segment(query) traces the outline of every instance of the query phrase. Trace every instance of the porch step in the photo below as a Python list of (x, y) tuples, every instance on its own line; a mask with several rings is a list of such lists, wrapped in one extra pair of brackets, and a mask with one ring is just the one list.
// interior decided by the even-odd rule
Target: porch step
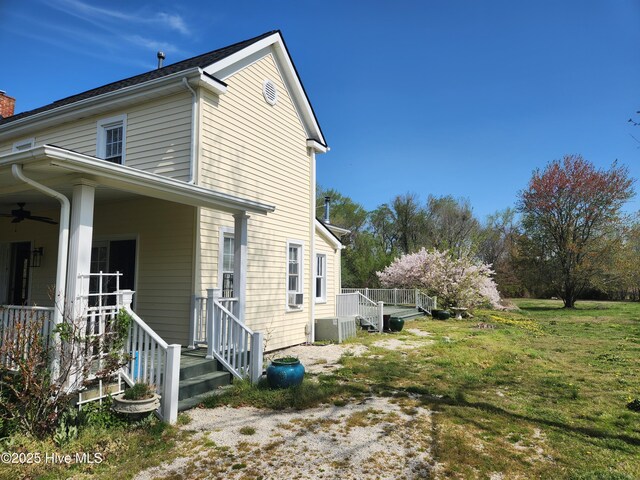
[(227, 385), (218, 388), (210, 392), (199, 394), (184, 400), (179, 400), (178, 405), (178, 411), (180, 412), (194, 408), (205, 401), (205, 400), (213, 395), (219, 395), (223, 393), (231, 385)]
[(396, 313), (391, 314), (391, 318), (401, 319), (405, 321), (425, 316), (425, 314), (419, 310), (414, 308), (415, 309), (410, 309), (394, 312)]
[(206, 359), (206, 349), (199, 349), (191, 350), (184, 348), (181, 352), (181, 359), (179, 389), (178, 400), (178, 410), (182, 411), (196, 406), (205, 398), (215, 393), (218, 388), (231, 384), (231, 374), (223, 369), (219, 362), (214, 359)]
[(184, 400), (204, 393), (208, 393), (222, 386), (230, 384), (230, 373), (226, 372), (214, 371), (188, 379), (179, 381), (179, 400)]

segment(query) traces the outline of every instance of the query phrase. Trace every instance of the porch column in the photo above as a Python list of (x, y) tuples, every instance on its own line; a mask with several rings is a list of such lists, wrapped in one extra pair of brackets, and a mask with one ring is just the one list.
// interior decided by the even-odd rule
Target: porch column
[(234, 223), (234, 276), (233, 280), (234, 296), (238, 298), (237, 315), (241, 323), (245, 323), (246, 289), (247, 261), (247, 252), (248, 236), (247, 232), (249, 216), (245, 212), (234, 214), (235, 225)]
[(73, 186), (71, 221), (70, 226), (69, 255), (68, 263), (66, 296), (68, 311), (75, 321), (83, 314), (87, 304), (86, 299), (81, 299), (80, 295), (89, 293), (89, 277), (78, 278), (82, 275), (88, 275), (90, 271), (94, 207), (95, 185), (89, 182), (84, 181)]

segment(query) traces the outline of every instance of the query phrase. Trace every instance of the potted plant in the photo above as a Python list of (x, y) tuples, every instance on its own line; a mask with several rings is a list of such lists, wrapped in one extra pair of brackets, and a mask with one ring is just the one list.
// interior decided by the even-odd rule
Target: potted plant
[(433, 310), (432, 311), (432, 316), (434, 319), (445, 320), (449, 319), (450, 317), (450, 312), (447, 310), (435, 309)]
[(303, 365), (297, 357), (288, 356), (288, 357), (273, 358), (266, 372), (267, 374), (267, 382), (271, 388), (287, 388), (301, 384), (303, 380), (305, 369)]
[(117, 395), (113, 397), (113, 408), (116, 412), (129, 415), (136, 417), (141, 417), (149, 413), (154, 411), (160, 407), (160, 396), (155, 392), (155, 388), (151, 385), (142, 382), (138, 382), (121, 394)]

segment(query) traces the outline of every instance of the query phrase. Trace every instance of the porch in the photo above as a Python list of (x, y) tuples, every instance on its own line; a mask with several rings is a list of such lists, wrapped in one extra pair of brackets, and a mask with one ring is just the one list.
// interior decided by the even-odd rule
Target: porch
[(380, 332), (383, 330), (385, 316), (406, 320), (432, 314), (432, 310), (437, 309), (437, 298), (429, 296), (418, 289), (381, 289), (359, 288), (343, 288), (336, 300), (336, 313), (338, 317), (353, 317), (360, 322), (361, 327)]
[[(236, 233), (234, 238), (236, 302), (231, 313), (217, 298), (208, 302), (202, 334), (210, 347), (206, 355), (209, 361), (217, 357), (238, 376), (250, 376), (251, 370), (248, 366), (252, 332), (244, 324), (248, 213), (264, 214), (273, 211), (274, 207), (158, 175), (111, 163), (56, 147), (47, 145), (0, 157), (0, 213), (9, 212), (10, 219), (0, 218), (13, 228), (0, 228), (0, 305), (9, 304), (0, 315), (4, 332), (9, 332), (25, 312), (46, 311), (48, 329), (68, 319), (84, 322), (87, 334), (103, 336), (114, 317), (122, 308), (133, 320), (126, 351), (134, 357), (120, 374), (128, 384), (139, 379), (153, 383), (163, 395), (162, 416), (174, 422), (179, 388), (181, 345), (189, 345), (192, 339), (190, 327), (193, 310), (193, 292), (199, 290), (197, 219), (200, 208), (223, 212), (230, 217)], [(115, 283), (105, 274), (93, 279), (101, 271), (119, 271)], [(28, 207), (28, 214), (13, 214), (17, 204)], [(97, 289), (111, 300), (92, 301)], [(240, 361), (236, 354), (244, 348), (247, 354)]]

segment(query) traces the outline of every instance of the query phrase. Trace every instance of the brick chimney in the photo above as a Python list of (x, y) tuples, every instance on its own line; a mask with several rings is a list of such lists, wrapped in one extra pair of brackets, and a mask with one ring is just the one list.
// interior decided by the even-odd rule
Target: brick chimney
[(0, 90), (0, 117), (5, 118), (12, 116), (14, 114), (15, 102), (15, 98), (8, 96), (5, 92)]

